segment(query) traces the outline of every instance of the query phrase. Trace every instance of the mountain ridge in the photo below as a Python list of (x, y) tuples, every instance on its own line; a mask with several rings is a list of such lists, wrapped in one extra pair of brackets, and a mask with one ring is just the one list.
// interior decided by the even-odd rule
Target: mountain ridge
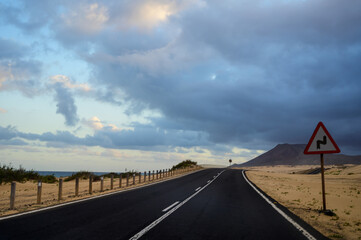
[[(272, 149), (245, 163), (235, 165), (240, 167), (251, 166), (263, 166), (286, 165), (316, 165), (320, 164), (320, 157), (318, 154), (314, 155), (305, 155), (303, 152), (307, 144), (291, 144), (285, 143), (283, 144), (278, 144)], [(346, 155), (342, 154), (325, 154), (324, 157), (325, 165), (351, 164), (361, 164), (361, 155), (353, 156)]]

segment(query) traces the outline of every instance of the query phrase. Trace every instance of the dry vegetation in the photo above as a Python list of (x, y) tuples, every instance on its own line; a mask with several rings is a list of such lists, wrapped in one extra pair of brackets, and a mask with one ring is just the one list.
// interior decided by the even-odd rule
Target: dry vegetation
[(361, 239), (361, 165), (329, 166), (325, 173), (326, 197), (327, 209), (332, 210), (336, 216), (328, 216), (320, 212), (322, 208), (321, 174), (299, 174), (304, 170), (317, 167), (318, 166), (286, 166), (264, 167), (256, 167), (248, 168), (247, 174), (248, 178), (270, 196), (285, 206), (291, 211), (300, 217), (326, 236), (332, 239)]

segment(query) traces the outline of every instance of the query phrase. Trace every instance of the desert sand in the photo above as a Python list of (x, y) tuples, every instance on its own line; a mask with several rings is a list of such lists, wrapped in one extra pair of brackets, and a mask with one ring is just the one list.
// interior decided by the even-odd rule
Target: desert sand
[(326, 207), (334, 212), (336, 216), (328, 216), (320, 212), (322, 208), (321, 174), (301, 174), (298, 172), (319, 166), (285, 166), (263, 167), (255, 167), (249, 168), (246, 174), (250, 180), (270, 196), (281, 204), (300, 217), (319, 231), (324, 235), (332, 239), (361, 239), (361, 165), (333, 166), (326, 166), (327, 170), (325, 171)]
[(49, 184), (45, 183), (42, 183), (42, 191), (41, 204), (37, 204), (37, 181), (28, 181), (24, 183), (16, 182), (16, 190), (15, 209), (10, 211), (10, 183), (6, 184), (0, 185), (0, 217), (3, 216), (31, 210), (66, 202), (87, 198), (94, 196), (111, 193), (111, 192), (122, 191), (128, 189), (158, 182), (178, 177), (193, 171), (200, 170), (199, 169), (191, 169), (183, 173), (179, 172), (172, 176), (158, 179), (154, 175), (154, 180), (148, 181), (148, 175), (144, 183), (144, 177), (141, 178), (141, 183), (139, 183), (139, 177), (135, 176), (135, 185), (133, 185), (133, 178), (129, 178), (129, 186), (126, 188), (126, 179), (122, 178), (122, 188), (119, 188), (119, 178), (114, 178), (113, 190), (110, 190), (111, 186), (111, 178), (105, 178), (104, 181), (103, 192), (101, 192), (101, 181), (93, 182), (92, 187), (93, 193), (89, 195), (89, 180), (79, 180), (79, 195), (75, 197), (75, 180), (67, 182), (63, 182), (62, 200), (58, 201), (58, 195), (59, 187), (58, 183)]

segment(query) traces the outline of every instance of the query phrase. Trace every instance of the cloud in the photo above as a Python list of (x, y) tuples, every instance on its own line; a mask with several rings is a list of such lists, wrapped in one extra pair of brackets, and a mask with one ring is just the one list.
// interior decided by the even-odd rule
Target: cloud
[(11, 140), (18, 138), (32, 141), (37, 140), (47, 143), (48, 146), (57, 147), (76, 146), (97, 146), (114, 149), (140, 149), (149, 151), (152, 150), (167, 151), (171, 148), (180, 147), (188, 148), (197, 145), (205, 146), (209, 145), (206, 134), (190, 131), (185, 131), (181, 130), (177, 131), (168, 131), (156, 128), (149, 125), (142, 125), (136, 126), (133, 130), (129, 129), (120, 129), (110, 125), (95, 131), (93, 135), (87, 135), (82, 138), (76, 136), (68, 131), (58, 131), (55, 133), (48, 132), (41, 134), (26, 133), (17, 131), (16, 128), (10, 126), (6, 127), (0, 127), (0, 140)]
[(74, 126), (78, 123), (79, 119), (77, 115), (77, 107), (76, 107), (74, 99), (69, 89), (65, 88), (62, 83), (57, 82), (53, 85), (55, 92), (54, 100), (57, 102), (57, 109), (56, 113), (62, 114), (65, 118), (65, 124), (69, 126)]
[[(361, 133), (361, 129), (354, 123), (354, 119), (361, 120), (361, 113), (356, 103), (361, 102), (361, 86), (359, 82), (361, 72), (358, 64), (361, 60), (360, 38), (361, 30), (353, 22), (360, 20), (360, 14), (353, 10), (360, 8), (359, 3), (344, 5), (337, 1), (311, 1), (291, 2), (277, 1), (269, 6), (262, 1), (231, 3), (209, 1), (205, 8), (195, 8), (171, 19), (169, 24), (182, 30), (164, 46), (127, 53), (109, 50), (92, 55), (99, 60), (90, 59), (96, 71), (97, 83), (112, 89), (122, 89), (130, 101), (144, 108), (156, 109), (162, 112), (164, 119), (152, 123), (161, 128), (173, 127), (193, 131), (206, 132), (213, 143), (223, 143), (255, 149), (271, 147), (280, 142), (301, 143), (307, 141), (312, 128), (320, 120), (324, 120), (341, 140), (343, 134), (339, 126), (343, 123), (349, 121), (353, 123), (354, 133), (348, 132), (350, 138), (359, 143), (356, 136)], [(217, 77), (212, 79), (214, 73)]]
[(0, 126), (0, 140), (10, 140), (16, 137), (17, 135), (17, 131), (14, 127), (10, 126), (4, 127)]
[(72, 82), (67, 76), (63, 75), (55, 75), (50, 77), (52, 84), (60, 83), (64, 88), (75, 89), (76, 89), (80, 90), (84, 92), (88, 92), (92, 90), (88, 84), (77, 84)]
[(21, 92), (28, 97), (32, 97), (39, 94), (42, 91), (39, 87), (41, 84), (38, 78), (41, 72), (41, 68), (42, 64), (36, 60), (27, 60), (27, 54), (29, 54), (30, 50), (29, 46), (22, 45), (13, 40), (3, 39), (5, 38), (0, 38), (0, 91), (6, 91), (17, 90)]
[(93, 34), (98, 32), (102, 30), (103, 26), (105, 25), (109, 18), (108, 13), (108, 9), (104, 6), (97, 3), (93, 3), (89, 4), (80, 3), (78, 6), (66, 9), (66, 12), (61, 15), (61, 18), (64, 23), (62, 27), (64, 27), (63, 31), (69, 31), (80, 32), (84, 34)]
[(95, 130), (99, 130), (103, 128), (104, 126), (98, 117), (95, 116), (93, 117), (92, 118), (88, 120), (85, 120), (82, 122), (91, 128)]
[[(267, 149), (280, 142), (305, 143), (318, 121), (323, 120), (338, 143), (348, 149), (356, 150), (360, 144), (361, 98), (361, 67), (361, 29), (356, 23), (361, 21), (360, 2), (355, 1), (345, 4), (337, 0), (295, 1), (206, 1), (137, 1), (104, 1), (100, 4), (88, 1), (77, 3), (70, 1), (47, 5), (36, 8), (27, 2), (23, 7), (7, 7), (8, 11), (1, 11), (2, 19), (22, 29), (47, 29), (54, 40), (71, 50), (92, 68), (91, 89), (87, 91), (88, 85), (76, 84), (63, 75), (55, 76), (56, 98), (59, 113), (65, 116), (69, 125), (78, 121), (73, 94), (83, 94), (118, 106), (125, 103), (130, 106), (127, 113), (138, 114), (144, 110), (161, 112), (161, 117), (151, 120), (151, 126), (136, 126), (133, 130), (116, 129), (96, 119), (89, 119), (88, 123), (95, 131), (93, 136), (74, 140), (80, 144), (127, 148), (144, 148), (174, 146), (212, 146), (213, 151), (223, 151), (221, 146), (228, 145), (241, 149)], [(32, 61), (25, 59), (17, 49), (21, 45), (5, 40), (4, 45), (13, 50), (4, 51), (0, 69), (4, 88), (13, 74), (15, 79), (35, 79), (37, 73)], [(19, 68), (9, 67), (9, 59), (13, 59)], [(27, 13), (28, 18), (20, 18), (21, 13)], [(235, 154), (243, 154), (238, 149)]]

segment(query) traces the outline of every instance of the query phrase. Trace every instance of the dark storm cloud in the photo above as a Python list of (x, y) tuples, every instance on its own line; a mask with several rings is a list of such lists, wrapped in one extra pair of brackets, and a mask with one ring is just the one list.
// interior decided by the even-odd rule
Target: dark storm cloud
[[(181, 134), (191, 146), (224, 144), (255, 149), (267, 149), (279, 143), (306, 143), (318, 121), (323, 121), (341, 148), (354, 153), (360, 153), (361, 135), (361, 30), (359, 26), (361, 19), (361, 1), (320, 0), (293, 1), (219, 1), (206, 1), (204, 6), (186, 8), (169, 17), (167, 21), (147, 31), (136, 28), (122, 28), (124, 12), (127, 7), (126, 2), (103, 1), (97, 13), (106, 7), (108, 20), (102, 26), (82, 31), (63, 23), (63, 18), (52, 5), (41, 7), (56, 15), (50, 22), (56, 40), (65, 46), (76, 50), (79, 56), (90, 64), (94, 71), (93, 85), (106, 89), (97, 99), (118, 105), (124, 101), (132, 104), (129, 113), (138, 113), (145, 109), (154, 109), (162, 113), (162, 118), (153, 119), (153, 125), (139, 131), (120, 133), (102, 130), (85, 139), (72, 139), (87, 145), (97, 145), (100, 141), (104, 147), (118, 146), (127, 147), (166, 145), (182, 146), (187, 144), (154, 130), (169, 131), (173, 137), (182, 131), (188, 134)], [(69, 123), (76, 118), (75, 104), (70, 102), (61, 112), (69, 118)], [(13, 18), (10, 11), (6, 19), (16, 25), (20, 21)], [(62, 6), (71, 10), (71, 2), (65, 1)], [(37, 13), (27, 4), (30, 16)], [(35, 17), (32, 26), (39, 26)], [(143, 2), (135, 1), (129, 7)], [(130, 137), (126, 144), (125, 137)]]
[[(209, 133), (211, 142), (226, 143), (254, 148), (260, 148), (282, 142), (305, 143), (308, 139), (318, 121), (322, 121), (333, 130), (341, 145), (350, 150), (361, 146), (361, 126), (355, 122), (361, 121), (361, 82), (361, 30), (356, 23), (361, 21), (361, 13), (354, 9), (361, 9), (361, 3), (356, 2), (345, 4), (338, 1), (307, 1), (283, 3), (277, 0), (274, 4), (266, 5), (261, 1), (247, 2), (241, 1), (232, 5), (217, 1), (210, 1), (208, 7), (186, 12), (172, 22), (183, 30), (177, 39), (167, 46), (138, 54), (109, 55), (92, 62), (97, 70), (99, 83), (107, 86), (124, 90), (131, 101), (141, 103), (146, 107), (160, 109), (167, 120), (167, 126), (176, 128)], [(352, 124), (351, 130), (344, 129), (345, 124)]]

